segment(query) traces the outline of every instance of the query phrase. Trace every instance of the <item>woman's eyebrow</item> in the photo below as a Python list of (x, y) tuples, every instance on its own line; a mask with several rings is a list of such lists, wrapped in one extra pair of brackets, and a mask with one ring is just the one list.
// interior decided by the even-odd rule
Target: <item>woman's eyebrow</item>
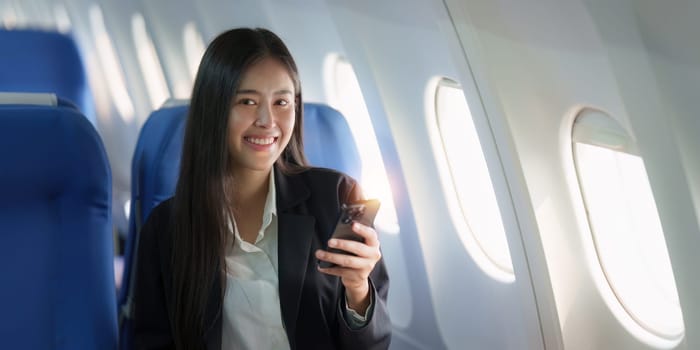
[[(238, 90), (236, 94), (255, 94), (259, 95), (262, 94), (258, 91), (254, 89), (240, 89), (242, 90)], [(282, 89), (274, 92), (275, 95), (292, 94), (294, 93), (290, 90), (286, 89)]]
[(260, 94), (259, 92), (253, 89), (241, 89), (236, 92), (236, 94)]

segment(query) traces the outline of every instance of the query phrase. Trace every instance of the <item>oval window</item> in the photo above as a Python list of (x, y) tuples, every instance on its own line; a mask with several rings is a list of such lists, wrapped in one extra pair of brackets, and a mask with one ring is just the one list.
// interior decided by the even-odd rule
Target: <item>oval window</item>
[(437, 162), (443, 165), (439, 167), (442, 187), (447, 200), (451, 218), (467, 250), (475, 261), (488, 275), (505, 282), (511, 282), (515, 280), (512, 263), (503, 223), (489, 171), (476, 128), (464, 94), (459, 84), (453, 80), (441, 78), (434, 87), (434, 119), (427, 121), (431, 131), (431, 142)]
[(586, 108), (576, 117), (572, 131), (573, 155), (577, 175), (598, 260), (609, 285), (618, 301), (635, 322), (648, 332), (667, 340), (680, 340), (684, 332), (682, 315), (671, 264), (665, 242), (663, 230), (643, 160), (640, 156), (634, 141), (627, 132), (615, 119), (600, 111)]

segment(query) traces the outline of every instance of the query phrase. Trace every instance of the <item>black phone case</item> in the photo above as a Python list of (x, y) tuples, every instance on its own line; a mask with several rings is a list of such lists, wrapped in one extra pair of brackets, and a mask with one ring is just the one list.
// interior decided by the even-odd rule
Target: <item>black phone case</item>
[[(370, 199), (350, 204), (343, 204), (340, 212), (333, 232), (331, 236), (333, 238), (350, 240), (364, 242), (363, 238), (352, 231), (352, 222), (358, 222), (367, 226), (374, 227), (374, 220), (379, 209), (380, 203), (377, 199)], [(331, 253), (352, 254), (346, 251), (333, 248), (326, 249)], [(334, 264), (319, 260), (319, 265), (324, 268), (336, 266)]]

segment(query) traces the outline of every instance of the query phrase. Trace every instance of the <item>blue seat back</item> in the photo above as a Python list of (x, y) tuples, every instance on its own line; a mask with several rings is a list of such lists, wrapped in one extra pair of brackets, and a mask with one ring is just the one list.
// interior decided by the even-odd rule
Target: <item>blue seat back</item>
[(339, 170), (357, 179), (361, 179), (361, 160), (357, 146), (345, 117), (338, 111), (324, 104), (312, 103), (304, 103), (304, 147), (307, 158), (312, 165)]
[(132, 291), (132, 283), (135, 276), (132, 270), (137, 263), (136, 258), (138, 247), (138, 232), (153, 208), (174, 194), (179, 172), (181, 154), (184, 135), (184, 130), (188, 109), (187, 105), (163, 108), (153, 112), (141, 129), (132, 160), (130, 213), (129, 218), (129, 232), (125, 243), (124, 266), (124, 271), (118, 298), (120, 327), (120, 349), (132, 349), (132, 339), (130, 319)]
[[(137, 263), (134, 259), (136, 255), (139, 229), (155, 206), (164, 200), (174, 195), (179, 169), (181, 152), (188, 106), (175, 106), (161, 109), (153, 112), (141, 130), (132, 162), (132, 193), (130, 223), (125, 250), (124, 273), (119, 296), (120, 316), (126, 318), (121, 326), (122, 349), (128, 349), (131, 337), (128, 317), (131, 307), (130, 300), (131, 283), (133, 279), (132, 267)], [(361, 163), (358, 150), (346, 120), (339, 112), (324, 104), (304, 103), (304, 132), (305, 152), (312, 165), (341, 170), (354, 177), (359, 178), (361, 171)]]
[(62, 99), (68, 100), (75, 104), (79, 110), (95, 125), (94, 106), (87, 82), (83, 63), (77, 45), (71, 36), (51, 31), (29, 30), (0, 30), (0, 91), (53, 93)]
[(0, 347), (7, 349), (116, 349), (118, 337), (117, 332), (113, 267), (113, 240), (111, 222), (111, 173), (103, 145), (93, 126), (75, 108), (58, 106), (0, 105), (0, 245), (0, 308), (4, 316), (0, 320)]

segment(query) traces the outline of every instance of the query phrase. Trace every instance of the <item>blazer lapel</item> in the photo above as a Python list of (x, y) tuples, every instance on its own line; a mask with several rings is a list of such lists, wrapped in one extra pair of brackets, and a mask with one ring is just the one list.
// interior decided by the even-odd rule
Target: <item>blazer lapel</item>
[(306, 208), (301, 203), (310, 196), (310, 192), (306, 184), (301, 177), (293, 175), (283, 175), (275, 166), (275, 178), (277, 197), (278, 221), (278, 261), (279, 267), (278, 271), (281, 311), (284, 325), (291, 345), (295, 344), (296, 322), (299, 311), (301, 293), (309, 260), (312, 256), (311, 247), (315, 223), (314, 217), (306, 214)]

